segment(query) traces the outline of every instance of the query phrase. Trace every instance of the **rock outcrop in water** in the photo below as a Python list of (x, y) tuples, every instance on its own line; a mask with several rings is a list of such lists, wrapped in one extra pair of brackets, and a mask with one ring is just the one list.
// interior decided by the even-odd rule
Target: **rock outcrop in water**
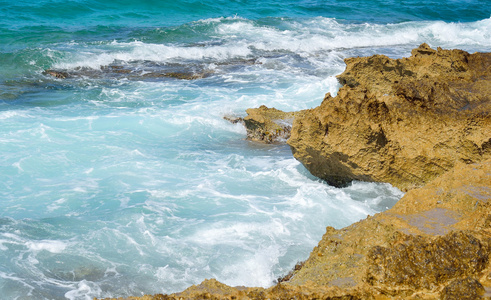
[(233, 123), (242, 122), (246, 128), (248, 139), (253, 141), (266, 143), (268, 144), (285, 142), (290, 136), (292, 125), (296, 112), (286, 112), (273, 108), (269, 108), (263, 105), (258, 108), (251, 108), (246, 110), (248, 115), (244, 118), (239, 118), (223, 117), (227, 120)]
[(412, 57), (394, 60), (382, 55), (346, 59), (347, 68), (338, 78), (343, 85), (335, 98), (328, 93), (321, 105), (313, 109), (300, 112), (296, 115), (289, 142), (295, 157), (314, 175), (324, 179), (332, 185), (341, 186), (353, 180), (387, 182), (403, 190), (419, 187), (452, 168), (459, 161), (469, 163), (478, 162), (491, 156), (491, 53), (469, 53), (459, 50), (434, 50), (424, 44), (412, 51)]
[[(469, 54), (459, 50), (433, 50), (424, 44), (413, 51), (410, 58), (394, 60), (378, 55), (366, 58), (347, 58), (347, 70), (337, 78), (345, 85), (334, 98), (328, 94), (319, 107), (295, 113), (290, 144), (295, 155), (314, 174), (340, 186), (353, 179), (388, 182), (409, 191), (393, 208), (341, 229), (327, 227), (326, 232), (307, 260), (301, 264), (284, 280), (269, 289), (238, 287), (230, 287), (214, 280), (207, 280), (180, 293), (169, 295), (157, 295), (131, 299), (491, 299), (491, 122), (490, 118), (491, 92), (491, 53)], [(255, 125), (262, 127), (268, 121), (261, 121)], [(265, 108), (259, 108), (264, 111), (275, 111)], [(278, 121), (278, 115), (271, 118)]]
[(133, 80), (155, 80), (165, 78), (170, 78), (188, 80), (204, 78), (212, 74), (212, 71), (204, 69), (177, 64), (150, 64), (146, 62), (141, 65), (134, 66), (126, 64), (119, 64), (115, 63), (101, 67), (97, 69), (85, 67), (78, 67), (71, 69), (48, 69), (43, 72), (44, 75), (48, 75), (59, 79), (80, 78), (107, 79), (114, 79), (118, 80), (122, 79)]
[(284, 143), (289, 139), (294, 118), (297, 112), (286, 112), (273, 108), (269, 108), (263, 105), (258, 108), (250, 108), (246, 110), (247, 114), (246, 118), (231, 116), (224, 116), (224, 119), (234, 124), (239, 122), (245, 126), (247, 133), (247, 140), (269, 144), (276, 143)]
[(44, 75), (51, 76), (60, 79), (79, 79), (83, 78), (121, 80), (161, 80), (169, 78), (184, 80), (194, 80), (208, 77), (214, 74), (217, 70), (223, 72), (237, 68), (259, 63), (254, 60), (244, 59), (236, 59), (223, 62), (213, 62), (214, 68), (210, 68), (208, 64), (192, 62), (172, 63), (168, 62), (144, 61), (137, 60), (128, 62), (122, 61), (115, 61), (107, 65), (103, 65), (98, 68), (82, 67), (77, 67), (69, 69), (48, 69), (43, 72)]

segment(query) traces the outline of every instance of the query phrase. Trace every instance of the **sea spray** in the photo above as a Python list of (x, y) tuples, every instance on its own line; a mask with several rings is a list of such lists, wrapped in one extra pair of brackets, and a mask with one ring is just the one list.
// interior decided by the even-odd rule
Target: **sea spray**
[[(268, 286), (308, 255), (328, 226), (340, 228), (391, 207), (403, 194), (389, 185), (357, 182), (343, 189), (331, 187), (309, 174), (293, 157), (287, 145), (261, 145), (247, 141), (244, 127), (223, 120), (224, 115), (244, 116), (247, 108), (265, 105), (288, 111), (317, 107), (327, 91), (334, 95), (339, 87), (335, 76), (343, 71), (345, 57), (383, 54), (393, 57), (409, 56), (410, 50), (424, 41), (434, 47), (459, 48), (471, 51), (489, 51), (491, 19), (473, 4), (449, 3), (444, 11), (417, 1), (395, 4), (392, 10), (381, 3), (340, 1), (336, 4), (296, 2), (213, 2), (137, 3), (130, 1), (113, 4), (96, 1), (6, 2), (0, 11), (0, 152), (0, 293), (7, 299), (86, 299), (175, 292), (212, 277), (231, 285)], [(163, 72), (176, 65), (185, 70), (206, 71), (207, 75), (194, 80), (182, 80), (171, 77), (144, 76), (150, 72)], [(44, 73), (47, 68), (79, 75), (63, 79)], [(125, 72), (107, 72), (108, 67), (121, 68)]]

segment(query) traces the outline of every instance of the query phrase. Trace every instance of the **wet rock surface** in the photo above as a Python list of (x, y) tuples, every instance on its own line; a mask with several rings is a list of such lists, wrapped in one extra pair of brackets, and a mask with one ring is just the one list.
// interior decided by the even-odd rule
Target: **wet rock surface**
[(155, 80), (169, 78), (188, 80), (204, 78), (212, 74), (212, 71), (201, 68), (190, 68), (189, 66), (174, 64), (168, 65), (170, 64), (163, 65), (155, 64), (145, 67), (145, 65), (137, 67), (125, 64), (119, 64), (115, 63), (107, 66), (101, 66), (99, 69), (95, 69), (86, 67), (77, 67), (73, 69), (51, 69), (45, 70), (43, 74), (55, 77), (59, 79), (78, 79), (82, 78), (103, 79), (116, 79), (139, 80)]
[[(81, 79), (85, 78), (98, 79), (109, 79), (118, 80), (122, 79), (131, 80), (163, 80), (167, 78), (186, 80), (194, 80), (208, 77), (214, 74), (217, 70), (220, 72), (233, 70), (235, 68), (256, 64), (256, 60), (240, 59), (223, 62), (210, 62), (209, 64), (199, 63), (195, 63), (187, 61), (180, 63), (162, 63), (154, 61), (115, 61), (107, 65), (103, 65), (98, 68), (80, 67), (76, 67), (69, 69), (48, 69), (43, 72), (44, 75), (54, 77), (60, 79)], [(209, 67), (213, 64), (213, 68)]]
[(249, 109), (246, 111), (248, 115), (243, 120), (247, 130), (248, 139), (266, 143), (274, 143), (285, 142), (290, 136), (291, 128), (295, 114), (294, 112), (285, 112), (273, 108), (269, 108), (264, 105), (258, 108)]
[(263, 105), (258, 108), (251, 108), (246, 110), (247, 115), (245, 118), (232, 116), (224, 116), (224, 119), (234, 124), (239, 123), (244, 125), (247, 131), (247, 140), (269, 144), (276, 143), (286, 143), (286, 142), (290, 136), (292, 125), (296, 112), (286, 112), (273, 108), (269, 108)]

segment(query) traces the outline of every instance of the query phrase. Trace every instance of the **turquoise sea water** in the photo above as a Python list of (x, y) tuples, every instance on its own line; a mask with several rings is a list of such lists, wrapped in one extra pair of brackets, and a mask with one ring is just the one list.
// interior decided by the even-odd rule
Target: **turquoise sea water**
[[(425, 42), (433, 47), (460, 48), (471, 52), (491, 50), (491, 4), (488, 0), (446, 1), (291, 1), (182, 1), (50, 1), (0, 0), (0, 291), (1, 299), (86, 299), (175, 292), (212, 277), (230, 285), (268, 286), (306, 257), (325, 231), (325, 226), (343, 227), (392, 206), (403, 194), (389, 185), (357, 182), (344, 189), (333, 188), (311, 176), (292, 156), (288, 146), (256, 144), (245, 140), (245, 128), (222, 119), (226, 115), (244, 116), (246, 108), (264, 105), (290, 111), (318, 106), (326, 92), (336, 93), (339, 87), (334, 76), (344, 71), (343, 58), (381, 53), (394, 58), (410, 55), (410, 50)], [(143, 76), (147, 73), (168, 68), (209, 73), (209, 77), (193, 80)], [(45, 68), (84, 73), (73, 78), (59, 79), (43, 74)], [(138, 76), (99, 72), (108, 66), (129, 70)]]

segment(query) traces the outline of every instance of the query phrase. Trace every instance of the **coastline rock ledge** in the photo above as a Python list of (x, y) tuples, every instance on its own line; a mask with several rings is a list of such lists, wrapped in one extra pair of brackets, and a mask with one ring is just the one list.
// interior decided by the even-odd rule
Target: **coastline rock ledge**
[[(178, 299), (360, 299), (491, 299), (491, 53), (469, 53), (459, 50), (432, 49), (424, 44), (413, 50), (410, 58), (392, 59), (381, 55), (346, 59), (347, 68), (338, 78), (343, 85), (335, 98), (328, 93), (319, 107), (286, 115), (287, 119), (294, 117), (289, 144), (294, 154), (313, 174), (336, 186), (342, 186), (353, 180), (387, 182), (407, 192), (391, 209), (367, 218), (342, 229), (327, 227), (326, 232), (307, 260), (296, 266), (293, 271), (270, 288), (230, 287), (211, 278), (180, 293), (126, 298), (147, 300)], [(254, 128), (268, 123), (263, 117), (270, 109), (262, 107), (260, 117), (255, 117)], [(273, 118), (276, 124), (281, 113), (273, 110)], [(260, 137), (266, 136), (260, 130)]]
[(342, 186), (353, 180), (387, 182), (405, 191), (422, 186), (452, 168), (457, 162), (474, 163), (491, 157), (491, 53), (469, 53), (459, 50), (432, 49), (425, 43), (414, 49), (410, 58), (393, 59), (380, 55), (345, 59), (347, 69), (337, 77), (343, 86), (335, 97), (327, 94), (319, 107), (297, 113), (288, 142), (295, 157), (314, 175), (335, 186)]

